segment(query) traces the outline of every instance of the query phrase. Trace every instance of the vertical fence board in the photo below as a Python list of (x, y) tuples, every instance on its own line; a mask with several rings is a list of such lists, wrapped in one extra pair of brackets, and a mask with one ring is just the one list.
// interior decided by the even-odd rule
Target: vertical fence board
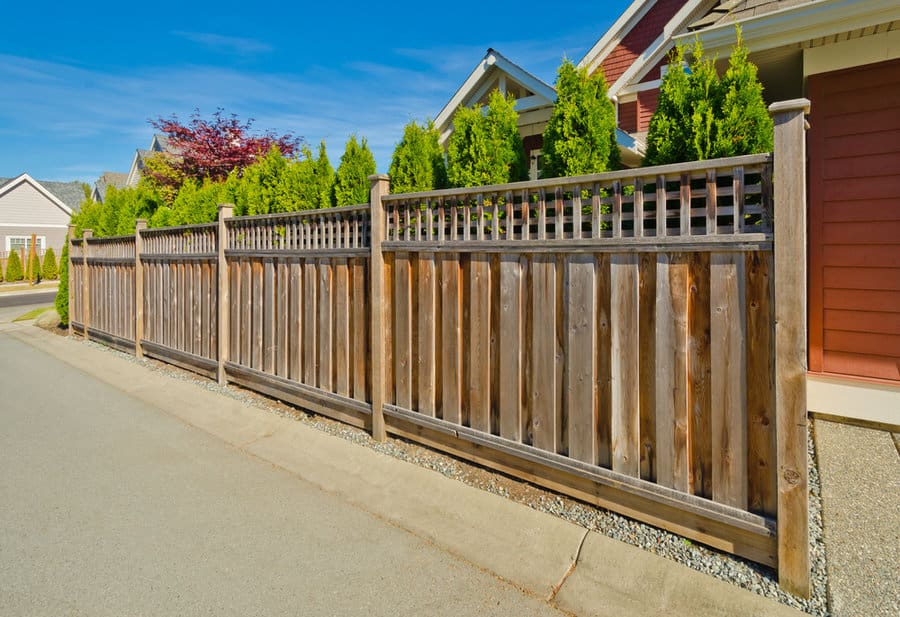
[[(655, 253), (640, 254), (639, 314), (641, 326), (639, 331), (640, 357), (640, 389), (641, 393), (640, 408), (640, 478), (650, 481), (655, 481), (657, 472), (656, 453), (656, 359), (659, 352), (656, 342), (656, 306), (657, 260)], [(635, 209), (636, 215), (638, 207), (636, 203)]]
[(744, 257), (731, 253), (713, 253), (710, 258), (711, 296), (711, 360), (713, 368), (711, 379), (713, 466), (713, 500), (743, 509), (747, 506), (747, 426), (746, 390), (747, 386), (745, 334), (746, 330)]
[(750, 510), (774, 517), (777, 509), (777, 482), (775, 460), (774, 410), (774, 321), (772, 311), (772, 299), (771, 253), (760, 251), (746, 254), (747, 289), (746, 300), (747, 328), (747, 387), (748, 443), (748, 504)]
[(394, 323), (393, 321), (395, 400), (397, 405), (406, 409), (412, 409), (412, 298), (411, 287), (412, 279), (410, 259), (410, 253), (396, 253), (394, 261)]
[(241, 364), (248, 367), (252, 367), (252, 323), (251, 319), (253, 303), (253, 298), (251, 291), (253, 287), (252, 282), (252, 267), (249, 259), (244, 259), (240, 262), (241, 272), (240, 281), (241, 285), (240, 324), (241, 354)]
[(519, 256), (515, 254), (505, 254), (500, 256), (499, 339), (498, 361), (499, 365), (499, 393), (500, 436), (516, 441), (522, 440), (522, 355), (521, 342), (523, 333), (522, 298), (522, 270)]
[(469, 368), (467, 385), (468, 389), (466, 398), (468, 402), (470, 427), (487, 433), (491, 431), (490, 386), (490, 261), (488, 255), (483, 253), (473, 253), (469, 265), (470, 270), (468, 299), (469, 303), (469, 325), (466, 349), (469, 359)]
[(264, 270), (263, 263), (258, 259), (252, 260), (251, 272), (252, 280), (250, 300), (252, 306), (251, 313), (251, 367), (257, 370), (264, 370), (264, 347), (265, 343), (264, 334)]
[(556, 352), (557, 348), (556, 335), (556, 262), (552, 256), (538, 254), (533, 257), (532, 266), (532, 291), (531, 306), (534, 326), (531, 331), (532, 343), (531, 377), (529, 385), (530, 390), (528, 403), (531, 409), (533, 437), (533, 446), (554, 453), (556, 449), (560, 410), (556, 406)]
[(319, 352), (318, 357), (319, 367), (319, 388), (329, 392), (333, 391), (333, 355), (334, 343), (333, 320), (333, 276), (332, 263), (330, 259), (320, 259), (318, 266), (319, 283), (318, 288), (318, 334)]
[(441, 255), (441, 328), (442, 350), (441, 363), (443, 374), (441, 405), (443, 419), (449, 422), (460, 424), (462, 420), (461, 383), (462, 379), (462, 347), (461, 332), (462, 310), (461, 303), (459, 254), (447, 253)]
[(318, 370), (317, 357), (317, 345), (319, 341), (317, 334), (317, 285), (318, 279), (315, 261), (311, 259), (305, 259), (303, 266), (303, 299), (302, 310), (303, 342), (302, 346), (303, 350), (302, 367), (303, 383), (313, 387), (317, 385)]
[(265, 259), (263, 263), (263, 292), (262, 301), (263, 341), (263, 363), (262, 370), (270, 374), (274, 374), (275, 370), (276, 342), (275, 324), (276, 302), (275, 273), (275, 265), (272, 259)]
[(612, 467), (612, 438), (611, 434), (612, 416), (612, 366), (611, 291), (612, 280), (611, 275), (611, 262), (609, 254), (603, 253), (597, 256), (597, 305), (598, 309), (597, 322), (597, 426), (598, 464), (607, 468)]
[(351, 331), (353, 339), (352, 345), (353, 387), (353, 398), (362, 401), (369, 401), (367, 385), (367, 379), (369, 363), (368, 350), (368, 300), (366, 280), (366, 261), (361, 258), (352, 260), (352, 326)]
[(418, 258), (418, 317), (417, 321), (418, 331), (416, 355), (418, 383), (418, 412), (434, 418), (436, 414), (436, 362), (437, 342), (436, 337), (438, 325), (437, 318), (437, 289), (435, 277), (435, 253), (419, 253)]
[(334, 355), (335, 393), (344, 396), (350, 396), (350, 304), (348, 263), (346, 258), (335, 258), (334, 263), (334, 285), (335, 289), (334, 300), (334, 310), (335, 350)]
[(288, 375), (289, 379), (300, 382), (301, 378), (303, 347), (303, 331), (304, 315), (301, 309), (303, 292), (302, 285), (302, 267), (298, 260), (294, 259), (290, 261), (289, 272), (290, 279), (289, 296), (289, 370)]
[(640, 417), (639, 366), (639, 318), (638, 314), (639, 300), (639, 274), (637, 260), (633, 254), (612, 254), (611, 259), (611, 403), (612, 410), (611, 437), (612, 470), (636, 477), (640, 475), (640, 441), (639, 437)]
[(567, 317), (566, 378), (565, 414), (568, 419), (568, 438), (569, 456), (589, 464), (596, 464), (598, 457), (597, 434), (597, 408), (595, 402), (596, 381), (595, 376), (596, 351), (595, 346), (596, 302), (595, 275), (595, 263), (593, 255), (573, 255), (568, 258), (566, 264), (567, 275), (565, 312)]
[(689, 334), (689, 345), (690, 357), (689, 362), (691, 441), (691, 493), (708, 498), (712, 498), (712, 450), (710, 389), (711, 385), (710, 332), (710, 278), (709, 253), (696, 253), (691, 256), (690, 264), (691, 272), (689, 313), (690, 317)]

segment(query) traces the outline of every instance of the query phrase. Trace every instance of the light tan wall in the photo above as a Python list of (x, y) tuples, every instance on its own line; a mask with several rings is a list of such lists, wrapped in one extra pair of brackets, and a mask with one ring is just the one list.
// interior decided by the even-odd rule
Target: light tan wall
[(0, 196), (0, 226), (11, 225), (28, 225), (47, 226), (60, 225), (64, 227), (68, 225), (70, 216), (29, 183), (25, 182)]

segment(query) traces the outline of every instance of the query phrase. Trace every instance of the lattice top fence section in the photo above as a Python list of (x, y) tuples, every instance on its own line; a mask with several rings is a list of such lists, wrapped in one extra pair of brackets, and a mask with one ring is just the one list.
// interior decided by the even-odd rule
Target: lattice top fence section
[[(114, 236), (99, 238), (87, 238), (86, 241), (88, 245), (88, 254), (89, 258), (115, 259), (126, 259), (133, 260), (135, 256), (135, 239), (133, 235), (125, 236)], [(78, 250), (79, 256), (83, 254)]]
[(208, 223), (195, 225), (140, 230), (143, 245), (142, 250), (142, 255), (208, 255), (215, 254), (217, 250), (217, 223)]
[(273, 215), (234, 217), (226, 220), (227, 236), (226, 250), (238, 251), (289, 251), (361, 249), (370, 247), (370, 209), (368, 204)]
[(675, 165), (485, 187), (452, 189), (412, 194), (390, 195), (383, 198), (387, 215), (386, 241), (432, 243), (487, 241), (520, 241), (726, 236), (772, 234), (771, 154), (762, 154)]

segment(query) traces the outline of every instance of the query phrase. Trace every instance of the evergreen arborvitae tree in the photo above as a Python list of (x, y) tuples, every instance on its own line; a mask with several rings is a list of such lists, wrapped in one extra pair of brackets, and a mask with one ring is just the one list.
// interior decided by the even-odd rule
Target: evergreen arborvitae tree
[(54, 280), (58, 278), (58, 267), (55, 253), (52, 248), (48, 248), (44, 256), (42, 266), (42, 278), (49, 280)]
[(13, 250), (9, 252), (6, 268), (6, 275), (5, 277), (8, 282), (14, 282), (23, 280), (24, 274), (21, 261), (17, 251)]
[(729, 66), (721, 80), (722, 100), (721, 118), (715, 145), (716, 156), (721, 157), (767, 152), (773, 150), (773, 139), (774, 125), (762, 95), (763, 88), (757, 77), (757, 68), (748, 58), (748, 51), (743, 42), (740, 28), (737, 27), (737, 42), (729, 61)]
[(368, 178), (376, 172), (376, 167), (374, 157), (368, 147), (366, 139), (362, 138), (358, 143), (356, 135), (352, 135), (347, 143), (335, 176), (334, 193), (337, 206), (362, 204), (369, 202), (370, 184)]
[(692, 47), (691, 69), (689, 79), (689, 97), (691, 112), (691, 139), (690, 148), (691, 160), (706, 160), (715, 157), (715, 145), (719, 127), (722, 99), (720, 82), (715, 66), (715, 59), (704, 56), (702, 45), (698, 39)]
[(61, 254), (59, 272), (60, 281), (57, 294), (55, 300), (55, 306), (60, 319), (61, 325), (68, 325), (69, 321), (69, 300), (68, 293), (69, 285), (68, 254), (68, 240), (65, 241)]
[(680, 45), (675, 47), (669, 55), (669, 68), (662, 80), (659, 91), (657, 108), (651, 118), (647, 138), (647, 146), (644, 163), (648, 165), (658, 165), (691, 160), (692, 128), (691, 88), (688, 75), (682, 68), (684, 61), (684, 47)]
[[(319, 146), (317, 158), (315, 160), (315, 166), (314, 174), (318, 197), (316, 208), (326, 208), (334, 206), (334, 192), (335, 172), (328, 158), (326, 148), (326, 142), (322, 140)], [(368, 192), (364, 201), (368, 202)]]
[(412, 121), (405, 126), (403, 137), (394, 150), (389, 171), (392, 193), (420, 192), (434, 189), (446, 188), (447, 182), (443, 150), (439, 143), (439, 133), (430, 119), (424, 126)]
[(567, 58), (558, 69), (557, 80), (557, 101), (543, 136), (542, 154), (544, 163), (542, 177), (561, 177), (600, 172), (618, 168), (620, 161), (618, 146), (616, 140), (616, 126), (615, 109), (607, 94), (608, 90), (605, 78), (601, 70), (589, 77), (585, 68), (578, 69)]
[(676, 69), (683, 61), (684, 49), (678, 46), (670, 55), (670, 69), (662, 81), (657, 109), (650, 122), (645, 160), (645, 164), (654, 165), (770, 151), (773, 146), (773, 124), (762, 96), (762, 87), (757, 77), (757, 67), (748, 59), (748, 53), (738, 28), (737, 41), (724, 76), (720, 79), (715, 69), (715, 61), (704, 56), (702, 46), (698, 40), (691, 49), (692, 55), (689, 74)]
[(482, 112), (482, 106), (476, 105), (472, 108), (461, 107), (456, 113), (453, 120), (454, 129), (448, 144), (448, 178), (451, 185), (460, 187), (507, 183), (527, 179), (527, 168), (521, 136), (518, 131), (518, 114), (514, 111), (515, 99), (511, 96), (505, 97), (496, 89), (491, 93), (486, 114)]

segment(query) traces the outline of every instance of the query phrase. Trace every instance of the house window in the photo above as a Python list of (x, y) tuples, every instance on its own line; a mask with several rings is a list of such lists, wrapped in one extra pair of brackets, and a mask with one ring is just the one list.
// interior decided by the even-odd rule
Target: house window
[(529, 151), (529, 176), (530, 180), (535, 180), (540, 179), (540, 174), (543, 168), (543, 159), (541, 149)]
[[(31, 245), (31, 236), (6, 236), (6, 250), (7, 252), (24, 250), (26, 253), (30, 251)], [(39, 254), (43, 251), (46, 241), (44, 236), (37, 236), (35, 239), (36, 249)]]

